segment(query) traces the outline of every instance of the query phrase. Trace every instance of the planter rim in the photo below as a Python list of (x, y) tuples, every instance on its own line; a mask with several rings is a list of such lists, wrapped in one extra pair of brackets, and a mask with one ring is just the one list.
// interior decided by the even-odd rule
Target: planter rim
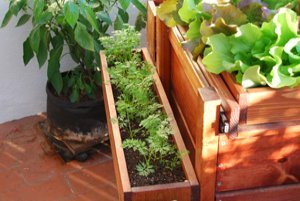
[[(166, 184), (146, 185), (148, 186), (131, 187), (125, 158), (124, 151), (121, 147), (122, 147), (122, 143), (121, 136), (119, 128), (118, 123), (110, 123), (112, 119), (117, 117), (117, 114), (114, 102), (112, 88), (110, 84), (110, 78), (107, 69), (108, 68), (107, 64), (106, 57), (102, 51), (100, 53), (101, 67), (103, 87), (104, 99), (110, 138), (111, 138), (113, 156), (118, 160), (114, 160), (114, 166), (117, 177), (121, 177), (119, 182), (117, 178), (118, 190), (122, 190), (123, 193), (129, 193), (143, 189), (147, 191), (146, 188), (150, 191), (154, 189), (162, 189), (167, 188), (166, 186), (174, 185), (180, 188), (189, 186), (191, 189), (191, 195), (199, 194), (198, 191), (198, 182), (191, 162), (188, 155), (182, 156), (181, 163), (186, 179), (185, 181)], [(170, 105), (168, 102), (167, 97), (164, 91), (157, 88), (163, 89), (162, 84), (156, 71), (153, 76), (154, 82), (154, 89), (158, 95), (159, 100), (163, 106), (163, 109), (170, 119), (170, 123), (174, 133), (173, 138), (176, 145), (179, 151), (187, 150), (186, 149)], [(153, 63), (148, 52), (146, 48), (142, 48), (141, 51), (145, 60), (149, 62), (152, 66)]]

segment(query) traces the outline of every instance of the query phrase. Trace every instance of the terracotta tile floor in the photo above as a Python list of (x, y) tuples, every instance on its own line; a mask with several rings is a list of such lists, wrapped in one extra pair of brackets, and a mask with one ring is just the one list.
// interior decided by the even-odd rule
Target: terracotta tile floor
[(38, 126), (38, 122), (44, 120), (44, 116), (32, 116), (2, 124), (0, 124), (0, 201), (117, 201), (117, 193), (111, 155), (108, 147), (104, 146), (86, 162), (81, 162), (73, 161), (65, 164), (47, 142)]

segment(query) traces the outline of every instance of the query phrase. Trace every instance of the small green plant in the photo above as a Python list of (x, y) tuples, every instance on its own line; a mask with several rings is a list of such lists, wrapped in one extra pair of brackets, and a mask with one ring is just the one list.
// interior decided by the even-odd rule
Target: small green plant
[(162, 106), (158, 103), (152, 87), (153, 85), (153, 79), (154, 67), (145, 62), (141, 61), (141, 53), (134, 49), (139, 43), (139, 35), (132, 27), (128, 27), (124, 30), (114, 32), (114, 36), (100, 39), (106, 48), (106, 52), (110, 64), (109, 73), (111, 78), (111, 82), (118, 94), (116, 103), (118, 115), (118, 119), (120, 127), (126, 130), (127, 135), (123, 142), (123, 148), (127, 149), (131, 149), (139, 154), (143, 159), (137, 163), (136, 169), (139, 175), (146, 176), (155, 172), (157, 164), (161, 164), (166, 168), (172, 169), (180, 165), (180, 156), (175, 146), (171, 143), (172, 130), (170, 126), (170, 121), (161, 109)]
[(105, 47), (108, 61), (109, 64), (114, 64), (114, 62), (119, 62), (121, 63), (126, 61), (130, 61), (132, 56), (135, 56), (132, 53), (133, 48), (138, 47), (140, 44), (140, 33), (135, 30), (133, 26), (127, 26), (121, 30), (117, 30), (113, 32), (113, 36), (101, 37), (100, 40), (103, 46)]

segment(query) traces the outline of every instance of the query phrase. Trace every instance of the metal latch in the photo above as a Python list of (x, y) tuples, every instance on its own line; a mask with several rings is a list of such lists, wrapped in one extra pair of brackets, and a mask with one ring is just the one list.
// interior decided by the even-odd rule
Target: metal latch
[(220, 112), (219, 128), (219, 132), (221, 133), (225, 133), (225, 134), (229, 133), (230, 129), (230, 126), (227, 118), (223, 109), (221, 107)]

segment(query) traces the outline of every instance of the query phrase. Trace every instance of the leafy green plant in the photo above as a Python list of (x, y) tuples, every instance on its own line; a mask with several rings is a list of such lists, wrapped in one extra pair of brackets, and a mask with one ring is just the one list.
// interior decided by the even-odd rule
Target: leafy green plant
[[(24, 25), (30, 21), (32, 22), (32, 30), (23, 45), (23, 60), (26, 66), (34, 56), (36, 57), (40, 68), (48, 61), (47, 75), (50, 82), (58, 95), (62, 93), (69, 98), (73, 102), (78, 102), (82, 97), (95, 98), (100, 85), (100, 73), (97, 67), (99, 63), (98, 53), (101, 48), (101, 43), (97, 40), (101, 36), (105, 36), (109, 27), (113, 25), (115, 29), (120, 29), (128, 22), (129, 16), (126, 10), (131, 3), (135, 5), (145, 16), (146, 10), (144, 6), (137, 0), (61, 0), (9, 0), (9, 8), (2, 22), (1, 27), (5, 27), (9, 22), (13, 16), (20, 16), (16, 26)], [(60, 61), (65, 56), (70, 56), (76, 64), (73, 71), (69, 73), (61, 74), (60, 69)], [(117, 6), (118, 11), (114, 23), (109, 14), (113, 6)]]
[(113, 32), (113, 37), (108, 36), (106, 37), (101, 37), (100, 40), (103, 46), (105, 47), (108, 61), (109, 64), (112, 64), (117, 61), (122, 63), (123, 62), (131, 60), (131, 57), (135, 55), (132, 54), (132, 49), (140, 45), (140, 33), (136, 32), (134, 28), (130, 26), (126, 25), (122, 30), (117, 30)]
[(123, 142), (123, 148), (127, 149), (131, 149), (139, 154), (143, 159), (137, 164), (136, 169), (139, 175), (146, 176), (155, 172), (157, 163), (164, 165), (167, 168), (172, 169), (180, 165), (180, 156), (175, 146), (171, 143), (172, 130), (170, 126), (170, 121), (162, 111), (161, 106), (158, 102), (153, 90), (153, 77), (154, 67), (146, 63), (141, 60), (141, 52), (132, 49), (137, 46), (139, 39), (139, 34), (130, 27), (125, 28), (127, 29), (114, 32), (115, 36), (100, 38), (106, 48), (106, 52), (109, 62), (114, 64), (110, 65), (109, 72), (111, 78), (111, 82), (115, 89), (117, 95), (116, 102), (118, 117), (118, 121), (121, 128), (126, 130), (127, 135)]
[(184, 25), (189, 27), (186, 35), (189, 42), (183, 45), (191, 51), (192, 51), (195, 58), (202, 54), (207, 44), (207, 38), (215, 34), (222, 33), (228, 36), (237, 33), (237, 28), (242, 25), (248, 23), (252, 23), (261, 26), (264, 21), (269, 21), (276, 12), (276, 9), (284, 6), (293, 8), (295, 10), (299, 10), (299, 0), (286, 0), (282, 1), (272, 0), (216, 0), (212, 1), (208, 0), (197, 1), (193, 0), (167, 0), (160, 5), (157, 12), (159, 17), (169, 26), (174, 26), (178, 24)]
[(238, 28), (238, 33), (231, 36), (227, 36), (221, 33), (208, 38), (209, 49), (207, 49), (203, 61), (209, 71), (215, 73), (219, 73), (223, 71), (236, 72), (237, 81), (242, 84), (245, 88), (264, 85), (267, 85), (273, 88), (289, 87), (293, 87), (300, 84), (300, 34), (297, 33), (298, 29), (298, 20), (297, 15), (294, 11), (282, 7), (270, 22), (265, 23), (260, 27), (250, 23), (242, 26)]

